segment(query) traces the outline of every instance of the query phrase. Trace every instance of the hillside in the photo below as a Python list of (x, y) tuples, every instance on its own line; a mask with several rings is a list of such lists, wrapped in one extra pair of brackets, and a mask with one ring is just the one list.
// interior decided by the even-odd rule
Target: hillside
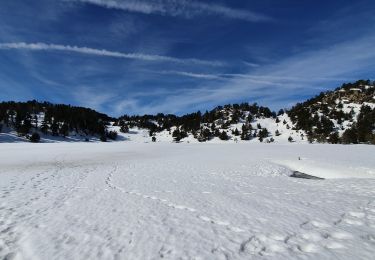
[(70, 106), (70, 105), (57, 104), (57, 105), (46, 102), (41, 103), (34, 100), (26, 102), (4, 102), (0, 103), (0, 133), (2, 133), (2, 142), (13, 141), (22, 141), (29, 140), (39, 142), (32, 139), (33, 133), (43, 137), (43, 141), (81, 141), (90, 138), (99, 138), (106, 135), (106, 127), (112, 119), (106, 115), (87, 108)]
[[(122, 116), (115, 124), (120, 132), (127, 133), (131, 130), (134, 132), (138, 129), (148, 129), (149, 133), (148, 138), (151, 140), (153, 136), (156, 141), (166, 141), (164, 140), (179, 142), (223, 142), (227, 141), (236, 142), (244, 142), (249, 141), (264, 142), (268, 143), (282, 141), (304, 141), (304, 131), (292, 130), (292, 124), (287, 114), (282, 110), (279, 112), (278, 116), (268, 108), (253, 104), (244, 103), (240, 104), (232, 104), (223, 106), (219, 106), (212, 110), (204, 113), (199, 112), (185, 115), (180, 117), (169, 115), (159, 114), (155, 116), (148, 115), (142, 116)], [(131, 139), (131, 134), (126, 137)]]
[(333, 91), (328, 91), (302, 103), (296, 104), (288, 113), (296, 129), (304, 130), (308, 135), (310, 141), (337, 143), (370, 143), (375, 144), (375, 83), (368, 81), (361, 80), (354, 83), (345, 84)]
[(297, 104), (289, 110), (280, 110), (277, 114), (266, 107), (248, 103), (232, 104), (217, 107), (210, 111), (192, 113), (181, 116), (160, 113), (155, 115), (131, 116), (125, 115), (115, 119), (90, 109), (65, 105), (56, 105), (46, 102), (29, 101), (24, 103), (8, 102), (0, 103), (0, 142), (23, 141), (29, 140), (39, 142), (33, 138), (33, 133), (37, 133), (43, 142), (68, 141), (89, 141), (126, 140), (138, 142), (255, 142), (273, 143), (297, 142), (342, 143), (360, 143), (375, 144), (375, 86), (373, 82), (361, 80), (354, 83), (344, 84), (333, 91), (327, 91), (302, 103)]

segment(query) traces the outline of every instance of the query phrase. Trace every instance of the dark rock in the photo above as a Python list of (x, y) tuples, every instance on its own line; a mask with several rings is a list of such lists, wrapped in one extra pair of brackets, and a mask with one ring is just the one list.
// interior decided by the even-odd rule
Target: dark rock
[(298, 171), (294, 171), (290, 177), (296, 178), (309, 179), (319, 180), (323, 180), (325, 178), (322, 178), (306, 174)]

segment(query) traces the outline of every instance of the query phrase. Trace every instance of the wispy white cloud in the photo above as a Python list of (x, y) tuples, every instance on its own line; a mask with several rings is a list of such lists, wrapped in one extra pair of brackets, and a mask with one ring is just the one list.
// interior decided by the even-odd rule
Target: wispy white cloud
[[(191, 72), (185, 71), (157, 71), (156, 73), (171, 75), (174, 75), (199, 79), (206, 80), (215, 80), (230, 81), (244, 79), (252, 83), (259, 83), (265, 85), (282, 86), (287, 83), (282, 83), (286, 81), (289, 83), (292, 82), (299, 82), (299, 83), (312, 80), (310, 78), (290, 76), (279, 76), (259, 75), (255, 75), (243, 73), (244, 74), (238, 73), (220, 73), (216, 74), (198, 73)], [(345, 79), (350, 80), (350, 78), (336, 77), (314, 77), (315, 80), (343, 80)]]
[(218, 61), (210, 61), (193, 58), (187, 59), (182, 59), (173, 57), (157, 55), (153, 55), (140, 53), (126, 53), (101, 49), (97, 49), (86, 47), (82, 47), (66, 45), (51, 44), (41, 43), (32, 43), (19, 42), (15, 43), (0, 43), (0, 49), (21, 49), (35, 51), (61, 51), (79, 53), (89, 55), (101, 56), (119, 58), (128, 59), (132, 59), (145, 61), (164, 62), (170, 62), (182, 64), (200, 65), (213, 66), (223, 66), (225, 63)]
[(227, 79), (219, 82), (203, 82), (196, 89), (180, 89), (154, 102), (145, 105), (132, 99), (132, 108), (129, 112), (138, 111), (148, 113), (162, 112), (167, 113), (180, 113), (186, 111), (191, 111), (221, 104), (235, 100), (250, 101), (256, 101), (275, 109), (286, 107), (293, 103), (297, 102), (306, 95), (314, 95), (321, 91), (333, 88), (345, 81), (353, 81), (364, 75), (368, 78), (375, 78), (375, 48), (375, 34), (373, 34), (316, 50), (300, 53), (270, 65), (261, 67), (243, 74), (197, 74), (186, 72), (169, 72), (177, 75), (207, 79)]
[(65, 0), (68, 1), (79, 2), (97, 5), (102, 7), (121, 10), (146, 14), (156, 14), (166, 16), (180, 17), (191, 18), (200, 15), (216, 15), (233, 19), (238, 19), (253, 22), (264, 22), (272, 20), (270, 17), (262, 14), (250, 11), (230, 8), (225, 6), (211, 3), (209, 4), (195, 1), (179, 0), (102, 0)]
[(242, 62), (247, 66), (255, 68), (260, 67), (260, 64), (250, 62), (244, 61)]
[(199, 79), (217, 80), (221, 80), (225, 79), (225, 78), (218, 74), (219, 75), (211, 74), (197, 73), (182, 71), (162, 71), (157, 73), (164, 74), (174, 75), (188, 77)]
[[(103, 105), (109, 103), (115, 98), (115, 94), (113, 93), (103, 93), (99, 95), (97, 94), (98, 90), (98, 89), (87, 86), (77, 86), (79, 87), (75, 87), (75, 91), (71, 93), (75, 101), (78, 105), (95, 109), (99, 111), (103, 111)], [(100, 91), (103, 92), (105, 91)]]

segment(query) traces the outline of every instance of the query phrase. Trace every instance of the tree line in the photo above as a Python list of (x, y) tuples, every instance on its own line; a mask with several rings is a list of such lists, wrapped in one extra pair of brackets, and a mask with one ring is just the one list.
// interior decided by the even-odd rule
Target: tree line
[[(28, 137), (32, 140), (39, 141), (37, 136), (40, 132), (47, 135), (67, 137), (71, 132), (84, 136), (96, 135), (104, 139), (110, 134), (106, 131), (106, 127), (112, 119), (108, 116), (91, 109), (87, 108), (73, 106), (60, 104), (54, 104), (47, 102), (38, 102), (34, 100), (33, 101), (23, 102), (4, 102), (0, 103), (0, 122), (1, 128), (6, 127), (10, 127), (16, 130), (18, 135)], [(31, 137), (33, 133), (35, 137)]]

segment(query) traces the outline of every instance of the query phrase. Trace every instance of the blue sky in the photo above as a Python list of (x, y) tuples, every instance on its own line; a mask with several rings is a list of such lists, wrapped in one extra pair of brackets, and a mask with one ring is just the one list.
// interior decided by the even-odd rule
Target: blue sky
[(209, 109), (219, 105), (236, 102), (257, 102), (275, 110), (286, 107), (326, 90), (335, 88), (345, 82), (360, 79), (375, 79), (375, 2), (371, 0), (334, 0), (330, 1), (310, 0), (287, 0), (217, 1), (160, 0), (14, 0), (0, 2), (0, 100), (14, 100), (21, 101), (33, 99), (91, 107), (114, 116), (125, 114), (164, 113), (183, 113)]

